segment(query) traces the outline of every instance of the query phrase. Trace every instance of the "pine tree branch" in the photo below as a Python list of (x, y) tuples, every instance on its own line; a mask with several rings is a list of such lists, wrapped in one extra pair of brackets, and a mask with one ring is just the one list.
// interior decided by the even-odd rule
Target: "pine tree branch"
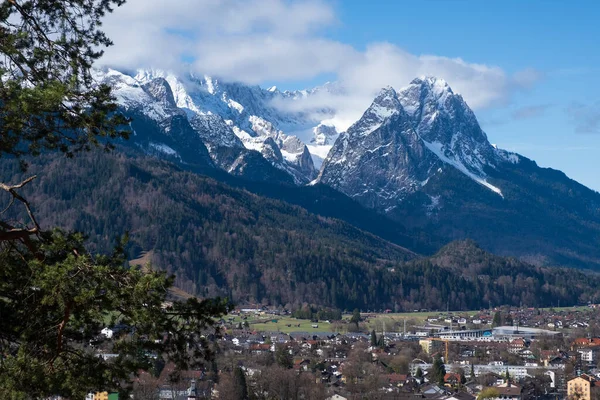
[[(21, 239), (25, 239), (40, 232), (40, 227), (31, 209), (29, 202), (15, 190), (22, 188), (33, 180), (38, 176), (34, 175), (15, 185), (10, 185), (0, 182), (0, 189), (5, 191), (12, 196), (11, 202), (9, 206), (13, 204), (15, 199), (16, 200), (20, 201), (25, 207), (29, 217), (34, 226), (31, 228), (17, 228), (3, 221), (0, 221), (0, 226), (5, 230), (0, 232), (0, 241), (8, 241)], [(3, 212), (7, 210), (6, 208)]]

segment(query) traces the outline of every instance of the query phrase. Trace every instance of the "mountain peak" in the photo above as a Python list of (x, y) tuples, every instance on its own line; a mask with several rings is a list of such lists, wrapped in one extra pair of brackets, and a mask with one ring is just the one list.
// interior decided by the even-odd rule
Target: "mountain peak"
[(445, 92), (449, 92), (450, 94), (454, 94), (454, 93), (449, 85), (444, 79), (431, 76), (421, 76), (410, 81), (410, 85), (415, 85), (419, 86), (424, 87), (436, 93), (440, 94)]
[(395, 90), (392, 86), (388, 85), (379, 90), (377, 97), (384, 96), (396, 96), (397, 94)]
[(371, 108), (375, 105), (391, 111), (399, 110), (397, 109), (402, 107), (399, 101), (397, 93), (391, 86), (386, 86), (379, 91), (377, 95), (374, 99), (372, 103)]
[(358, 121), (349, 128), (348, 131), (360, 136), (364, 136), (369, 134), (381, 126), (387, 119), (393, 115), (403, 112), (402, 106), (398, 97), (397, 92), (390, 86), (381, 89), (370, 106), (365, 112), (359, 121)]

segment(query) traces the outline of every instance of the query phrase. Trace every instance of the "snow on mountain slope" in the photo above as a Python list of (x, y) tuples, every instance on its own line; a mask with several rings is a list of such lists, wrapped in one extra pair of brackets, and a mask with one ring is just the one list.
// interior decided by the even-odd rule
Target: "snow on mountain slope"
[[(319, 123), (301, 112), (284, 112), (274, 106), (273, 102), (278, 99), (306, 96), (309, 92), (281, 92), (275, 88), (263, 89), (257, 86), (248, 86), (236, 83), (222, 82), (207, 76), (198, 76), (191, 74), (183, 78), (162, 71), (150, 70), (139, 70), (134, 78), (136, 82), (143, 83), (159, 77), (164, 78), (172, 88), (177, 106), (187, 112), (193, 119), (200, 115), (216, 115), (222, 118), (247, 149), (259, 151), (277, 167), (293, 176), (297, 184), (306, 183), (314, 178), (317, 173), (308, 148), (301, 139), (287, 132), (305, 132)], [(280, 150), (275, 153), (269, 149), (272, 145), (269, 140), (271, 137)], [(228, 135), (221, 146), (230, 146), (233, 142)], [(281, 127), (286, 127), (285, 134)], [(282, 160), (277, 156), (282, 153)]]
[(379, 94), (360, 119), (338, 138), (321, 168), (318, 181), (334, 187), (367, 206), (376, 209), (389, 211), (398, 205), (400, 200), (421, 187), (421, 183), (429, 178), (432, 173), (443, 164), (424, 144), (418, 136), (407, 113), (403, 109), (393, 88), (385, 88)]
[(431, 77), (422, 77), (414, 80), (405, 88), (399, 91), (398, 98), (404, 108), (413, 121), (416, 131), (423, 140), (429, 143), (440, 143), (439, 153), (452, 164), (460, 166), (481, 179), (485, 178), (484, 168), (495, 162), (494, 151), (485, 134), (481, 129), (474, 114), (459, 94), (455, 94), (444, 80)]
[[(138, 70), (134, 77), (111, 69), (104, 71), (96, 71), (96, 80), (111, 85), (118, 102), (126, 112), (135, 111), (154, 121), (160, 122), (172, 115), (185, 116), (205, 143), (213, 160), (224, 169), (231, 170), (233, 162), (239, 167), (241, 160), (258, 160), (254, 157), (242, 157), (241, 148), (258, 152), (275, 167), (289, 175), (295, 184), (305, 184), (315, 178), (317, 174), (309, 149), (298, 137), (285, 133), (279, 128), (282, 126), (299, 131), (309, 130), (318, 124), (302, 113), (282, 112), (272, 105), (273, 99), (307, 95), (307, 92), (281, 92), (274, 88), (267, 90), (235, 83), (224, 83), (210, 77), (189, 75), (183, 77), (159, 70)], [(155, 82), (161, 82), (168, 86), (168, 99), (153, 98), (144, 87), (153, 86)], [(162, 94), (157, 87), (157, 96), (167, 96), (164, 87)]]
[(482, 186), (503, 197), (502, 189), (490, 183), (486, 170), (504, 162), (516, 163), (519, 159), (517, 155), (495, 148), (490, 144), (472, 112), (460, 95), (454, 93), (444, 80), (428, 77), (414, 79), (406, 88), (397, 92), (391, 87), (382, 89), (362, 117), (345, 132), (341, 134), (324, 161), (317, 181), (333, 186), (367, 206), (387, 211), (392, 210), (410, 194), (420, 190), (427, 185), (431, 177), (451, 166)]
[(214, 168), (214, 164), (204, 143), (190, 123), (185, 112), (177, 106), (169, 84), (164, 78), (158, 78), (144, 82), (138, 82), (130, 76), (113, 70), (95, 71), (94, 77), (97, 82), (109, 85), (113, 88), (113, 94), (122, 110), (128, 116), (133, 118), (131, 124), (134, 134), (132, 139), (127, 145), (136, 146), (146, 153), (155, 155), (175, 161), (200, 167), (207, 167)]
[[(428, 181), (431, 171), (437, 171), (439, 162), (455, 168), (470, 178), (501, 196), (502, 190), (488, 182), (486, 168), (494, 168), (497, 161), (518, 162), (518, 156), (495, 148), (490, 144), (472, 112), (459, 94), (455, 94), (445, 81), (430, 77), (417, 78), (406, 87), (397, 92), (391, 87), (384, 88), (361, 118), (345, 132), (341, 134), (331, 125), (303, 112), (288, 111), (276, 106), (277, 101), (303, 99), (321, 90), (335, 90), (334, 84), (306, 91), (281, 92), (276, 88), (263, 89), (259, 87), (220, 81), (207, 76), (188, 75), (180, 76), (158, 70), (138, 70), (134, 77), (112, 70), (101, 73), (102, 80), (113, 86), (119, 103), (126, 109), (134, 108), (149, 118), (160, 122), (172, 115), (185, 116), (205, 144), (214, 162), (225, 170), (236, 170), (232, 165), (241, 166), (246, 158), (241, 150), (256, 151), (273, 166), (289, 175), (295, 184), (306, 184), (319, 175), (318, 181), (328, 183), (328, 176), (341, 176), (342, 172), (331, 174), (332, 165), (336, 165), (343, 169), (349, 159), (354, 158), (347, 169), (356, 173), (364, 154), (368, 153), (370, 161), (377, 153), (395, 168), (394, 173), (383, 174), (388, 180), (383, 191), (372, 186), (376, 179), (358, 174), (362, 179), (371, 180), (361, 191), (376, 192), (389, 203), (389, 199), (404, 196)], [(381, 130), (393, 120), (402, 127), (398, 138), (382, 142)], [(398, 146), (418, 147), (415, 154), (403, 149), (381, 152), (393, 142)], [(422, 157), (421, 153), (428, 154), (425, 161), (414, 157)], [(352, 192), (353, 197), (369, 196)], [(352, 181), (335, 178), (335, 182)], [(252, 166), (243, 165), (246, 171)], [(384, 129), (399, 129), (392, 126)]]

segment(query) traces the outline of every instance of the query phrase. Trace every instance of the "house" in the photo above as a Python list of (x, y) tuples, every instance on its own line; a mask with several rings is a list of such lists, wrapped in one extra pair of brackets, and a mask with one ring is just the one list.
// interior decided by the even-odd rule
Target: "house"
[(596, 346), (600, 345), (600, 338), (590, 338), (592, 339), (584, 338), (577, 338), (572, 342), (571, 349), (572, 350), (574, 351), (580, 348), (595, 346)]
[(404, 386), (407, 381), (409, 377), (407, 374), (403, 374), (393, 373), (385, 376), (385, 378), (388, 382), (391, 385), (400, 387)]
[(522, 393), (521, 387), (514, 384), (509, 381), (506, 383), (489, 387), (493, 389), (498, 392), (498, 397), (491, 399), (494, 400), (521, 400), (522, 396), (521, 391)]
[(526, 344), (523, 338), (518, 338), (511, 340), (508, 347), (508, 351), (513, 354), (517, 354), (521, 352), (526, 346)]
[(114, 333), (114, 331), (110, 328), (106, 327), (102, 329), (100, 333), (107, 338), (110, 339), (113, 337)]
[(249, 349), (252, 353), (253, 354), (258, 355), (274, 351), (274, 345), (268, 344), (262, 344), (258, 343), (260, 344), (254, 344), (250, 345)]
[(299, 359), (294, 361), (294, 365), (293, 368), (298, 371), (302, 370), (304, 371), (308, 371), (310, 364), (310, 360), (306, 359)]
[(594, 397), (598, 391), (599, 387), (598, 385), (599, 381), (594, 376), (583, 374), (580, 376), (575, 378), (568, 381), (567, 386), (567, 396), (570, 398), (576, 398), (580, 400), (591, 400), (593, 395)]
[(425, 387), (423, 387), (421, 392), (424, 397), (429, 399), (434, 398), (438, 398), (444, 395), (446, 392), (444, 389), (439, 387), (438, 385), (433, 384)]
[(461, 378), (460, 374), (456, 373), (446, 373), (444, 377), (444, 385), (448, 387), (454, 387), (458, 386), (461, 382)]
[(560, 351), (546, 350), (542, 350), (540, 353), (540, 360), (545, 367), (552, 366), (557, 366), (564, 365), (568, 359), (568, 357), (566, 353)]
[(529, 360), (535, 360), (535, 354), (530, 349), (526, 348), (518, 352), (518, 354), (521, 358)]
[(600, 346), (589, 346), (591, 347), (586, 347), (577, 349), (577, 352), (582, 362), (583, 362), (590, 364), (595, 364), (598, 358), (598, 354), (600, 351)]
[(469, 393), (465, 392), (458, 392), (444, 399), (445, 400), (474, 400), (477, 398), (476, 397)]

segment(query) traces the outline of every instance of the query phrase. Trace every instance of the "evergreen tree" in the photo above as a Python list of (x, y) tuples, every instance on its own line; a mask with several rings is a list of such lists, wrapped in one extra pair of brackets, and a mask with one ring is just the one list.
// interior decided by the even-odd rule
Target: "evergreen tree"
[(370, 343), (372, 347), (376, 347), (378, 345), (378, 341), (376, 333), (374, 329), (371, 332), (371, 334)]
[(440, 356), (438, 355), (437, 354), (433, 362), (431, 374), (432, 378), (431, 380), (436, 382), (442, 385), (444, 384), (444, 378), (446, 373), (445, 366)]
[(242, 368), (238, 366), (235, 368), (234, 373), (233, 382), (234, 388), (236, 395), (236, 399), (243, 400), (248, 400), (248, 393), (246, 379), (245, 374)]
[(502, 319), (500, 311), (497, 311), (494, 315), (492, 323), (492, 327), (497, 327), (502, 325)]
[(471, 362), (470, 371), (470, 379), (473, 380), (475, 379), (475, 375), (474, 366)]
[[(160, 272), (145, 272), (127, 266), (123, 242), (119, 244), (111, 255), (94, 255), (87, 251), (84, 235), (43, 228), (43, 221), (38, 221), (31, 205), (20, 192), (22, 188), (34, 181), (35, 175), (16, 183), (0, 183), (0, 192), (7, 196), (13, 211), (19, 206), (27, 219), (14, 223), (5, 209), (0, 217), (0, 399), (45, 398), (59, 396), (66, 398), (83, 398), (91, 390), (128, 392), (132, 374), (141, 370), (152, 371), (164, 362), (174, 362), (178, 370), (198, 367), (214, 353), (207, 338), (216, 333), (214, 319), (227, 311), (226, 303), (216, 300), (166, 301), (173, 279)], [(128, 137), (127, 119), (120, 115), (109, 88), (94, 83), (90, 69), (110, 41), (99, 29), (102, 17), (124, 0), (4, 0), (0, 7), (0, 158), (39, 156), (43, 150), (55, 150), (68, 156), (99, 146), (110, 151), (114, 140)], [(124, 332), (111, 340), (111, 351), (120, 355), (110, 361), (99, 357), (88, 345), (108, 322), (109, 326), (120, 325)], [(109, 235), (116, 238), (124, 232), (113, 231)], [(21, 171), (26, 171), (27, 164), (21, 162)]]
[(355, 309), (354, 309), (350, 322), (355, 324), (358, 329), (359, 323), (361, 320), (360, 312), (358, 308), (357, 308)]
[(293, 358), (286, 346), (282, 345), (278, 345), (276, 349), (275, 359), (278, 365), (284, 368), (289, 369), (293, 367)]
[(419, 366), (416, 371), (415, 376), (417, 378), (422, 378), (423, 376), (423, 372), (421, 368)]
[(0, 2), (0, 53), (2, 57), (0, 63), (0, 102), (2, 109), (0, 116), (0, 155), (11, 155), (19, 157), (26, 155), (38, 155), (42, 149), (56, 149), (69, 155), (96, 145), (112, 148), (110, 140), (128, 136), (128, 130), (122, 129), (128, 121), (115, 111), (117, 107), (109, 87), (95, 84), (91, 74), (92, 63), (102, 56), (103, 48), (111, 44), (110, 39), (99, 30), (102, 16), (123, 4), (125, 0), (36, 0), (8, 1)]

